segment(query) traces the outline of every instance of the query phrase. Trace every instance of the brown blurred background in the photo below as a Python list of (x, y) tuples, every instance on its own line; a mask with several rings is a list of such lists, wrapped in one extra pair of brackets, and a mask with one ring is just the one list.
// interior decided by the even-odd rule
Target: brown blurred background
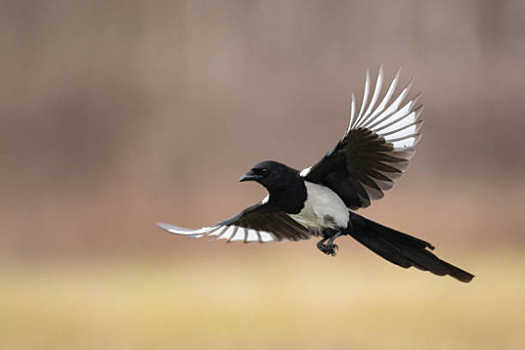
[[(0, 88), (0, 196), (0, 256), (4, 285), (0, 288), (3, 334), (0, 341), (11, 348), (322, 348), (380, 348), (387, 345), (402, 348), (517, 348), (525, 305), (518, 293), (524, 289), (525, 165), (525, 2), (518, 0), (426, 1), (39, 1), (0, 1), (0, 50), (2, 58)], [(414, 93), (423, 90), (423, 137), (409, 171), (386, 197), (361, 213), (383, 223), (433, 242), (440, 255), (479, 276), (468, 286), (415, 271), (404, 271), (381, 261), (350, 239), (341, 240), (339, 256), (333, 260), (319, 254), (313, 241), (270, 245), (225, 244), (171, 237), (153, 225), (158, 220), (191, 227), (213, 224), (263, 197), (265, 191), (254, 185), (237, 184), (238, 177), (257, 161), (274, 158), (301, 169), (315, 162), (338, 141), (348, 122), (350, 93), (362, 96), (366, 68), (375, 76), (379, 63), (384, 65), (388, 81), (401, 66), (403, 85), (415, 76)]]

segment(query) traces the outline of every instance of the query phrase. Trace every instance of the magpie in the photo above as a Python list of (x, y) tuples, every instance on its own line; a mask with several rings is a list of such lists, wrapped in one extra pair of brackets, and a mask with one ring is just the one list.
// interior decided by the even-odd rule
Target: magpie
[(338, 247), (334, 242), (339, 236), (349, 235), (388, 261), (404, 268), (414, 267), (441, 276), (448, 275), (462, 282), (471, 282), (473, 275), (440, 259), (430, 251), (435, 249), (430, 243), (379, 224), (355, 213), (356, 209), (368, 207), (372, 201), (382, 198), (385, 191), (391, 189), (407, 168), (415, 152), (414, 148), (420, 138), (419, 130), (422, 124), (420, 117), (423, 105), (415, 107), (420, 94), (405, 102), (411, 82), (399, 93), (395, 94), (400, 74), (399, 69), (383, 95), (383, 70), (380, 66), (374, 88), (367, 70), (363, 98), (358, 111), (355, 94), (352, 95), (349, 125), (342, 139), (315, 165), (300, 171), (278, 162), (269, 160), (258, 163), (238, 180), (242, 182), (253, 181), (265, 187), (269, 194), (260, 202), (247, 208), (235, 216), (209, 227), (193, 230), (157, 222), (158, 227), (173, 234), (197, 238), (201, 237), (247, 242), (297, 241), (314, 237), (321, 237), (316, 247), (325, 254), (335, 256)]

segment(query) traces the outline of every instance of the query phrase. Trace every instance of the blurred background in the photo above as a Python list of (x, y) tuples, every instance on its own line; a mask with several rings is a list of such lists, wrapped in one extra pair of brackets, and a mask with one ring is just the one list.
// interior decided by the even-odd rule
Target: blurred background
[[(525, 168), (525, 2), (519, 0), (419, 1), (239, 1), (100, 1), (0, 1), (0, 52), (2, 58), (0, 88), (0, 233), (0, 346), (7, 349), (134, 349), (245, 348), (360, 349), (399, 348), (458, 349), (519, 349), (525, 322), (525, 241), (524, 228)], [(260, 245), (212, 243), (170, 236), (154, 227), (156, 220), (197, 228), (231, 216), (266, 194), (255, 184), (238, 184), (237, 179), (258, 160), (277, 159), (300, 169), (314, 163), (338, 141), (347, 127), (351, 92), (362, 98), (366, 68), (375, 76), (379, 65), (384, 64), (387, 81), (402, 66), (402, 86), (415, 76), (412, 94), (423, 91), (423, 137), (409, 171), (384, 198), (359, 214), (434, 243), (439, 256), (477, 275), (471, 284), (393, 266), (350, 239), (341, 239), (336, 259), (318, 253), (314, 241)]]

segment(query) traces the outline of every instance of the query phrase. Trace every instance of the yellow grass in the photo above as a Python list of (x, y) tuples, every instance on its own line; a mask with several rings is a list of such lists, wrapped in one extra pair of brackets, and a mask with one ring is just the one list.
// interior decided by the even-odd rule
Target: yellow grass
[(470, 254), (455, 252), (453, 260), (478, 275), (471, 284), (463, 284), (449, 278), (440, 278), (414, 270), (403, 270), (378, 259), (367, 252), (347, 250), (333, 260), (314, 251), (293, 256), (279, 254), (227, 255), (173, 259), (169, 261), (154, 261), (150, 260), (98, 263), (5, 265), (0, 274), (0, 347), (6, 349), (269, 349), (520, 349), (525, 329), (525, 254), (499, 252)]

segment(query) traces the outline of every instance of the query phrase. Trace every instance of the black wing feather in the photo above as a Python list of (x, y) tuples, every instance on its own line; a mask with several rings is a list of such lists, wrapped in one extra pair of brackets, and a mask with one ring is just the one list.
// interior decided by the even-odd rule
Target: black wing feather
[[(329, 152), (316, 164), (302, 173), (306, 180), (315, 183), (321, 184), (330, 188), (340, 196), (348, 208), (355, 209), (366, 207), (370, 205), (371, 201), (382, 198), (385, 191), (393, 187), (394, 182), (401, 177), (404, 170), (408, 167), (410, 159), (415, 152), (414, 147), (419, 139), (418, 131), (422, 121), (418, 120), (422, 107), (414, 108), (415, 100), (410, 101), (401, 107), (403, 100), (408, 92), (409, 87), (405, 88), (395, 100), (389, 105), (389, 101), (393, 94), (398, 78), (398, 73), (394, 79), (381, 103), (374, 109), (374, 105), (378, 98), (383, 74), (380, 69), (375, 91), (368, 108), (362, 108), (359, 115), (355, 116), (355, 99), (353, 99), (351, 120), (347, 132), (334, 149)], [(367, 81), (364, 99), (367, 103), (370, 82), (367, 73)]]
[(269, 203), (260, 202), (247, 208), (238, 214), (228, 219), (222, 221), (210, 227), (205, 227), (197, 230), (193, 230), (179, 227), (164, 223), (156, 223), (160, 228), (174, 234), (197, 238), (208, 236), (229, 241), (242, 241), (246, 243), (255, 241), (264, 242), (288, 240), (295, 241), (311, 238), (314, 233), (309, 232), (307, 228), (298, 223), (287, 214)]
[(222, 221), (216, 224), (222, 226), (237, 226), (248, 229), (252, 229), (261, 232), (267, 232), (273, 235), (278, 242), (285, 239), (295, 241), (309, 238), (312, 236), (306, 228), (294, 220), (287, 214), (268, 203), (257, 203), (247, 208), (240, 213), (231, 218)]

